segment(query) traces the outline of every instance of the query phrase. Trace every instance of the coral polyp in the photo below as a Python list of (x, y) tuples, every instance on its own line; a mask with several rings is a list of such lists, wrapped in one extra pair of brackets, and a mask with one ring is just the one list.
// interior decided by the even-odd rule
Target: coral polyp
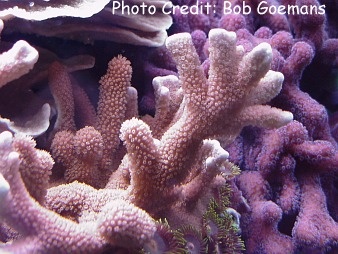
[[(31, 1), (0, 1), (0, 252), (18, 254), (80, 254), (137, 253), (147, 254), (282, 253), (336, 253), (338, 249), (337, 201), (338, 137), (337, 71), (338, 65), (337, 0), (236, 0), (230, 1), (198, 0), (127, 0), (121, 1), (71, 0)], [(263, 5), (266, 11), (263, 15), (258, 11)], [(153, 13), (138, 13), (142, 8)]]

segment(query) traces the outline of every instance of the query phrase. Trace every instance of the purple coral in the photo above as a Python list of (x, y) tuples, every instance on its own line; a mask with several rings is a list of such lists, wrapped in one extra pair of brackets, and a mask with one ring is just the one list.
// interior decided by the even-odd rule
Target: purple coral
[[(1, 209), (0, 249), (21, 252), (53, 252), (55, 248), (62, 252), (80, 252), (86, 250), (94, 253), (144, 251), (152, 253), (215, 252), (242, 252), (241, 237), (245, 242), (246, 253), (336, 253), (338, 240), (337, 231), (337, 126), (335, 88), (338, 42), (336, 36), (336, 23), (332, 18), (337, 8), (336, 2), (309, 0), (270, 0), (265, 3), (271, 8), (283, 5), (319, 6), (326, 3), (325, 15), (263, 15), (253, 12), (247, 15), (222, 13), (224, 1), (198, 1), (200, 5), (210, 3), (216, 7), (213, 14), (184, 15), (181, 11), (173, 15), (174, 24), (169, 30), (170, 36), (165, 46), (152, 49), (95, 41), (99, 39), (154, 45), (162, 44), (169, 19), (161, 14), (152, 19), (159, 27), (146, 26), (144, 16), (127, 17), (125, 24), (119, 23), (122, 15), (111, 16), (110, 5), (92, 18), (82, 20), (61, 17), (43, 22), (37, 22), (30, 28), (35, 33), (47, 35), (51, 29), (46, 24), (67, 23), (85, 33), (94, 45), (89, 46), (77, 45), (81, 53), (88, 52), (95, 55), (97, 65), (89, 73), (91, 78), (78, 81), (79, 74), (69, 75), (70, 68), (46, 61), (50, 71), (49, 89), (45, 84), (32, 85), (38, 80), (43, 82), (43, 71), (35, 69), (31, 72), (41, 78), (22, 77), (19, 82), (30, 84), (19, 88), (7, 83), (0, 91), (11, 90), (14, 96), (27, 89), (51, 105), (51, 126), (36, 134), (36, 144), (32, 139), (21, 134), (11, 137), (6, 131), (1, 136), (1, 159), (0, 198), (8, 207)], [(3, 31), (3, 38), (7, 39), (11, 32), (29, 28), (30, 22), (20, 22), (16, 19), (5, 23), (12, 29)], [(63, 32), (62, 25), (48, 36), (60, 37), (69, 42), (69, 30)], [(15, 195), (18, 185), (24, 202), (12, 204), (7, 196)], [(108, 59), (121, 53), (128, 58), (116, 57), (110, 62), (107, 74), (98, 82)], [(245, 3), (254, 10), (261, 1), (231, 1), (234, 6)], [(37, 225), (42, 215), (51, 225), (46, 231)], [(20, 209), (27, 204), (37, 215), (20, 213)], [(174, 4), (192, 6), (197, 1), (173, 1)], [(81, 238), (89, 240), (81, 246), (73, 245)], [(152, 115), (138, 116), (137, 99), (140, 105), (140, 112)], [(55, 160), (54, 168), (50, 153), (42, 151), (42, 147), (51, 152)], [(63, 224), (67, 228), (62, 234), (56, 233)], [(25, 249), (19, 243), (32, 240)], [(62, 56), (69, 44), (60, 46)], [(107, 30), (106, 24), (120, 24)], [(75, 33), (73, 38), (83, 40), (79, 33)], [(43, 234), (54, 240), (50, 245)], [(96, 224), (89, 233), (87, 226)], [(138, 88), (138, 94), (131, 84)]]

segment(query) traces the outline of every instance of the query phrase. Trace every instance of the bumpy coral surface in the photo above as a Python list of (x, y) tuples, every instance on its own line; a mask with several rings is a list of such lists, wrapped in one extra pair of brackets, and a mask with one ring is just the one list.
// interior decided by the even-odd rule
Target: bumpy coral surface
[[(338, 54), (337, 23), (333, 19), (338, 3), (323, 0), (215, 1), (144, 1), (127, 1), (53, 1), (23, 1), (16, 8), (13, 0), (0, 4), (1, 29), (0, 61), (0, 252), (11, 253), (334, 253), (338, 250), (337, 164), (337, 80)], [(122, 14), (121, 4), (134, 10), (151, 5), (155, 13)], [(293, 13), (269, 13), (284, 7)], [(261, 13), (263, 5), (269, 12)], [(233, 10), (240, 10), (229, 13), (229, 4)]]
[[(170, 242), (163, 236), (161, 241), (168, 241), (168, 247), (163, 247), (155, 236), (161, 229), (156, 230), (155, 219), (166, 219), (172, 230), (182, 230), (181, 249), (196, 248), (199, 243), (204, 249), (241, 250), (241, 244), (232, 226), (226, 224), (229, 219), (216, 218), (222, 213), (227, 213), (222, 198), (210, 207), (214, 192), (220, 192), (235, 173), (227, 160), (228, 154), (214, 138), (219, 137), (229, 142), (248, 124), (273, 128), (283, 125), (292, 120), (292, 114), (269, 106), (259, 105), (271, 99), (280, 91), (283, 77), (279, 72), (269, 71), (272, 54), (271, 46), (263, 42), (246, 55), (241, 47), (237, 47), (235, 33), (216, 28), (209, 33), (210, 68), (207, 79), (189, 34), (179, 34), (169, 37), (166, 44), (178, 66), (179, 79), (169, 76), (157, 81), (159, 109), (155, 118), (147, 117), (150, 126), (143, 121), (134, 117), (123, 122), (131, 114), (126, 114), (129, 104), (131, 72), (130, 62), (120, 56), (110, 61), (107, 74), (102, 76), (96, 122), (77, 131), (74, 120), (75, 103), (67, 103), (73, 99), (70, 79), (64, 68), (55, 62), (50, 69), (50, 87), (55, 100), (58, 114), (51, 145), (52, 156), (65, 168), (64, 179), (68, 183), (49, 188), (37, 180), (48, 177), (32, 171), (39, 167), (42, 171), (51, 169), (52, 162), (46, 163), (43, 158), (50, 155), (34, 148), (34, 144), (29, 146), (30, 140), (12, 136), (4, 131), (3, 152), (3, 160), (7, 162), (13, 153), (17, 156), (15, 170), (5, 166), (2, 173), (10, 187), (4, 193), (5, 199), (3, 203), (10, 203), (3, 212), (4, 221), (18, 231), (21, 239), (5, 245), (4, 250), (15, 251), (27, 248), (36, 252), (52, 252), (58, 249), (62, 252), (104, 251), (106, 245), (113, 247), (136, 248), (154, 246), (170, 251)], [(181, 101), (176, 113), (165, 111), (161, 101), (170, 102), (170, 86), (175, 84), (180, 85)], [(192, 242), (184, 237), (188, 228), (201, 234), (201, 239), (210, 237), (210, 241)], [(121, 150), (119, 136), (127, 149), (121, 166), (116, 169), (117, 157)], [(25, 207), (35, 212), (26, 214), (28, 221), (17, 227), (15, 220), (23, 220)], [(78, 236), (90, 242), (90, 246), (70, 247), (79, 241)], [(158, 135), (159, 139), (152, 137), (151, 130), (161, 127)], [(30, 189), (34, 181), (43, 190)], [(35, 166), (31, 160), (39, 161), (40, 152), (41, 165)], [(53, 241), (44, 245), (46, 235)], [(224, 242), (226, 237), (230, 237), (234, 244)], [(89, 231), (84, 230), (90, 224), (96, 225)], [(26, 192), (19, 200), (17, 196), (21, 191)], [(70, 228), (69, 232), (62, 232), (63, 227)], [(171, 114), (171, 122), (166, 116), (166, 112)], [(207, 227), (217, 227), (208, 233)], [(205, 215), (205, 223), (199, 222)], [(90, 185), (102, 189), (95, 190)], [(47, 195), (40, 194), (44, 189)], [(161, 123), (164, 118), (168, 124)], [(18, 155), (23, 157), (21, 163)], [(12, 186), (14, 180), (17, 187)]]

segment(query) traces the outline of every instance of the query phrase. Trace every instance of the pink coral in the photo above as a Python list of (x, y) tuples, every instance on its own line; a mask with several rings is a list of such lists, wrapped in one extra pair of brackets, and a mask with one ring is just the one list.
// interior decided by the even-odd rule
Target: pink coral
[[(63, 125), (62, 130), (55, 133), (51, 148), (56, 161), (64, 165), (66, 183), (54, 182), (55, 187), (45, 187), (47, 192), (42, 206), (32, 199), (23, 180), (26, 176), (15, 168), (11, 172), (5, 164), (0, 170), (4, 177), (4, 199), (7, 207), (0, 216), (21, 234), (21, 242), (27, 243), (26, 247), (36, 252), (86, 252), (101, 252), (119, 248), (123, 249), (156, 246), (161, 249), (161, 242), (167, 244), (164, 236), (159, 236), (161, 228), (155, 223), (154, 219), (166, 218), (174, 230), (188, 225), (205, 236), (211, 249), (242, 249), (235, 231), (230, 225), (226, 225), (223, 213), (227, 214), (221, 190), (239, 171), (227, 160), (228, 154), (214, 138), (221, 137), (225, 143), (231, 142), (246, 124), (275, 128), (292, 121), (292, 114), (264, 104), (281, 91), (282, 74), (269, 70), (273, 52), (267, 43), (260, 44), (248, 53), (236, 45), (236, 34), (222, 29), (214, 29), (209, 34), (209, 71), (207, 77), (194, 47), (190, 34), (178, 34), (169, 38), (166, 45), (176, 61), (179, 77), (169, 76), (154, 80), (158, 110), (154, 119), (149, 116), (145, 118), (149, 124), (135, 117), (128, 120), (130, 110), (135, 114), (135, 94), (130, 86), (131, 72), (130, 63), (123, 57), (114, 58), (109, 64), (107, 73), (101, 80), (97, 124), (73, 131), (73, 125)], [(69, 96), (73, 91), (66, 72), (56, 65), (57, 69), (52, 68), (51, 87), (58, 88), (57, 84), (66, 81)], [(25, 251), (19, 241), (3, 245), (3, 250)], [(8, 133), (3, 133), (5, 140), (1, 143), (9, 152), (13, 151), (12, 138)], [(190, 241), (185, 244), (177, 243), (178, 248), (197, 248), (197, 242)], [(110, 175), (117, 165), (106, 162), (106, 158), (115, 162), (124, 155), (121, 165)], [(227, 235), (226, 229), (232, 236), (234, 246), (222, 242)], [(20, 156), (24, 158), (30, 156), (26, 150), (19, 150)], [(120, 147), (118, 136), (125, 143), (126, 151)], [(210, 198), (218, 197), (218, 203), (210, 204)], [(215, 227), (210, 235), (205, 228)], [(67, 112), (75, 112), (73, 103)], [(0, 159), (5, 162), (9, 155), (5, 154)], [(15, 165), (21, 165), (16, 153)], [(64, 101), (60, 100), (60, 116)], [(53, 94), (58, 98), (65, 92)], [(24, 214), (20, 207), (30, 211)], [(19, 198), (19, 192), (25, 193)], [(114, 111), (114, 115), (106, 114)]]
[[(57, 161), (66, 168), (65, 175), (65, 181), (70, 182), (76, 180), (98, 187), (106, 184), (109, 175), (117, 165), (115, 165), (122, 156), (118, 154), (120, 142), (119, 137), (119, 133), (122, 122), (128, 118), (133, 117), (136, 113), (136, 106), (137, 95), (135, 89), (130, 84), (132, 70), (129, 61), (121, 55), (109, 61), (107, 72), (101, 79), (100, 93), (96, 116), (89, 105), (88, 99), (80, 88), (73, 87), (67, 72), (60, 64), (54, 63), (50, 69), (50, 87), (58, 108), (58, 117), (55, 126), (56, 133), (52, 140), (51, 150)], [(86, 111), (94, 114), (90, 117), (90, 121), (93, 126), (86, 126), (79, 130), (75, 131), (76, 124), (74, 115), (76, 110), (75, 106), (83, 106)], [(82, 101), (76, 105), (73, 100), (73, 91), (78, 91)]]
[[(13, 244), (6, 244), (1, 246), (2, 250), (17, 253), (86, 253), (101, 252), (109, 245), (129, 247), (131, 245), (139, 246), (150, 239), (155, 231), (155, 225), (153, 219), (143, 211), (133, 205), (122, 200), (117, 201), (109, 200), (98, 209), (95, 215), (86, 210), (86, 216), (93, 219), (89, 221), (85, 219), (79, 222), (75, 222), (65, 218), (41, 206), (30, 197), (21, 176), (19, 172), (20, 162), (19, 155), (12, 147), (12, 135), (8, 132), (3, 132), (0, 136), (1, 158), (2, 163), (1, 170), (1, 196), (2, 206), (0, 210), (0, 215), (7, 223), (20, 232), (23, 238), (19, 241)], [(80, 196), (75, 196), (73, 202), (78, 203), (84, 201), (76, 199)], [(130, 242), (122, 241), (126, 236)], [(83, 194), (87, 196), (91, 193), (87, 191)]]
[[(28, 44), (26, 41), (20, 40), (14, 44), (12, 48), (6, 52), (2, 53), (0, 56), (0, 87), (4, 86), (11, 81), (18, 78), (27, 73), (31, 70), (38, 59), (39, 54), (37, 50)], [(0, 18), (0, 33), (3, 28), (3, 22)]]
[(76, 180), (96, 186), (99, 176), (98, 166), (102, 159), (103, 153), (103, 140), (101, 134), (94, 128), (90, 126), (86, 126), (78, 131), (74, 134), (69, 131), (63, 131), (56, 133), (52, 143), (51, 150), (56, 160), (64, 165), (66, 169), (64, 177), (67, 182), (71, 182)]
[[(41, 63), (29, 75), (1, 87), (2, 114), (10, 120), (4, 119), (4, 130), (12, 125), (26, 128), (8, 128), (14, 132), (24, 132), (37, 136), (47, 130), (50, 115), (44, 110), (29, 122), (19, 121), (5, 114), (13, 108), (30, 108), (36, 97), (53, 100), (48, 92), (63, 84), (69, 86), (61, 93), (53, 93), (57, 108), (51, 102), (51, 124), (56, 119), (55, 130), (51, 125), (45, 135), (31, 139), (20, 134), (13, 137), (11, 142), (3, 141), (0, 152), (0, 182), (1, 222), (0, 229), (1, 251), (26, 252), (60, 252), (128, 253), (137, 251), (161, 253), (206, 252), (237, 253), (242, 250), (238, 233), (244, 239), (247, 253), (335, 253), (337, 249), (337, 141), (336, 97), (337, 38), (336, 20), (337, 1), (317, 0), (232, 0), (232, 6), (249, 5), (253, 11), (247, 15), (222, 13), (225, 1), (211, 0), (173, 0), (174, 5), (212, 4), (214, 12), (195, 15), (173, 14), (175, 23), (168, 32), (186, 31), (192, 34), (176, 34), (168, 39), (167, 45), (157, 50), (129, 45), (112, 44), (110, 40), (146, 45), (162, 45), (170, 22), (170, 15), (144, 15), (124, 16), (119, 12), (112, 15), (112, 2), (97, 14), (87, 19), (58, 17), (40, 22), (31, 22), (17, 18), (7, 21), (1, 45), (7, 48), (6, 41), (15, 40), (14, 34), (49, 46), (62, 57), (72, 54), (74, 48), (95, 54), (96, 63), (92, 71), (86, 71), (86, 79), (76, 83), (77, 73), (72, 76), (66, 73), (78, 68), (79, 61), (60, 60), (67, 68), (50, 68), (50, 90), (44, 84), (48, 65), (59, 58), (39, 49)], [(325, 15), (260, 15), (254, 11), (261, 2), (271, 8), (287, 4), (317, 7), (325, 3)], [(102, 58), (114, 56), (122, 52), (134, 66), (132, 81), (129, 61), (121, 57), (113, 59), (99, 87), (97, 83)], [(141, 108), (151, 115), (138, 117), (137, 94), (130, 84), (138, 85)], [(33, 94), (32, 100), (12, 100), (22, 95), (21, 90)], [(31, 9), (47, 13), (38, 6), (59, 4), (30, 1), (35, 4)], [(215, 26), (234, 31), (236, 35), (219, 30), (209, 30)], [(141, 86), (152, 81), (154, 85), (142, 93)], [(43, 148), (50, 150), (55, 160), (50, 181), (52, 162), (50, 155)], [(228, 159), (237, 164), (244, 172), (235, 178), (239, 171)], [(31, 132), (26, 131), (41, 124), (45, 126)], [(46, 231), (36, 224), (48, 223)], [(151, 2), (159, 8), (164, 1)], [(11, 5), (14, 1), (6, 1), (1, 6)], [(124, 2), (139, 5), (139, 0)], [(59, 124), (62, 119), (72, 124)], [(91, 44), (82, 45), (72, 39)], [(53, 138), (52, 147), (49, 142), (48, 137)], [(49, 36), (43, 39), (34, 35)], [(43, 121), (36, 120), (43, 114)], [(99, 112), (95, 110), (97, 99)], [(98, 99), (97, 86), (101, 91)], [(150, 52), (155, 53), (143, 59)], [(18, 191), (14, 188), (24, 186)]]
[[(144, 208), (151, 209), (147, 201), (150, 195), (153, 199), (152, 207), (157, 209), (161, 206), (155, 204), (169, 204), (163, 196), (157, 201), (156, 193), (161, 192), (166, 193), (165, 187), (171, 182), (182, 181), (189, 173), (183, 169), (193, 162), (186, 159), (188, 153), (194, 158), (202, 139), (222, 135), (224, 140), (230, 140), (237, 135), (243, 126), (251, 124), (273, 128), (283, 125), (293, 119), (291, 114), (268, 106), (256, 105), (267, 101), (278, 93), (283, 77), (279, 73), (268, 71), (271, 59), (271, 50), (267, 44), (263, 44), (257, 47), (250, 53), (244, 56), (240, 47), (236, 47), (236, 39), (235, 34), (219, 29), (211, 30), (209, 35), (210, 45), (210, 62), (209, 79), (205, 78), (203, 70), (200, 66), (199, 60), (189, 34), (180, 34), (170, 37), (167, 42), (167, 46), (177, 63), (184, 96), (181, 105), (168, 129), (158, 141), (151, 136), (150, 129), (139, 120), (133, 119), (124, 123), (121, 130), (121, 137), (126, 143), (128, 155), (132, 162), (131, 167), (131, 183), (134, 188), (132, 194), (135, 199), (133, 202)], [(147, 185), (141, 184), (150, 181), (157, 185)], [(159, 170), (163, 172), (160, 176), (154, 173)], [(224, 61), (224, 59), (235, 59), (235, 61)], [(230, 116), (227, 121), (223, 116)], [(161, 119), (159, 116), (159, 123), (154, 124), (161, 124)], [(165, 92), (162, 96), (169, 96)], [(252, 94), (247, 94), (248, 89)], [(165, 82), (166, 78), (160, 81)]]
[(100, 97), (97, 111), (98, 119), (97, 129), (103, 137), (104, 146), (102, 166), (106, 168), (112, 167), (111, 157), (118, 147), (120, 142), (118, 135), (122, 122), (126, 119), (128, 93), (133, 89), (130, 84), (131, 80), (132, 71), (130, 63), (127, 59), (119, 55), (117, 58), (113, 58), (109, 63), (107, 73), (100, 79)]
[(55, 125), (55, 130), (75, 130), (74, 113), (75, 115), (74, 109), (74, 105), (72, 87), (71, 83), (70, 78), (65, 67), (57, 62), (55, 62), (50, 65), (49, 70), (49, 86), (52, 94), (55, 99), (56, 109), (57, 107), (58, 116)]

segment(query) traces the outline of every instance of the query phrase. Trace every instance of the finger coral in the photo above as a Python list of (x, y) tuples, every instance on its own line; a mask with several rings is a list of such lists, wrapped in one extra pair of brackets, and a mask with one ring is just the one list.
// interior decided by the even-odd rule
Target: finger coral
[[(176, 82), (181, 82), (183, 96), (181, 104), (174, 117), (173, 122), (158, 141), (152, 137), (150, 130), (144, 123), (139, 120), (133, 119), (125, 122), (121, 129), (121, 137), (127, 146), (128, 156), (132, 161), (131, 175), (132, 185), (139, 186), (138, 182), (133, 183), (133, 174), (144, 183), (143, 177), (157, 184), (142, 187), (141, 193), (135, 193), (136, 203), (142, 207), (149, 206), (147, 202), (149, 195), (156, 197), (156, 193), (165, 191), (164, 187), (181, 181), (186, 178), (189, 172), (184, 168), (190, 168), (193, 162), (189, 157), (194, 159), (201, 145), (201, 141), (208, 138), (220, 136), (229, 142), (238, 134), (245, 125), (257, 125), (272, 128), (281, 126), (292, 120), (292, 114), (268, 106), (256, 105), (268, 101), (279, 92), (283, 78), (280, 73), (269, 71), (272, 50), (268, 44), (261, 44), (245, 56), (241, 47), (236, 47), (236, 34), (220, 29), (215, 29), (209, 33), (210, 67), (208, 80), (205, 76), (189, 34), (178, 34), (171, 37), (167, 40), (166, 44), (178, 65), (179, 78)], [(158, 202), (168, 204), (168, 200), (161, 196)], [(153, 122), (154, 126), (160, 125), (162, 117), (158, 117), (159, 122)], [(155, 203), (156, 198), (151, 205), (158, 209), (160, 204)], [(164, 172), (159, 176), (153, 173), (158, 171)], [(170, 93), (163, 93), (167, 97)]]
[[(55, 99), (58, 110), (58, 114), (54, 129), (56, 132), (51, 145), (51, 150), (57, 161), (62, 164), (66, 168), (65, 175), (65, 181), (70, 182), (76, 180), (90, 184), (93, 186), (104, 186), (107, 181), (107, 177), (118, 165), (114, 165), (115, 159), (117, 164), (120, 157), (117, 151), (120, 144), (119, 133), (122, 122), (128, 117), (132, 117), (137, 98), (134, 95), (134, 88), (130, 86), (131, 76), (132, 71), (129, 61), (120, 55), (109, 62), (107, 73), (101, 79), (100, 93), (97, 111), (97, 115), (92, 115), (92, 126), (86, 126), (76, 131), (75, 114), (75, 104), (73, 100), (75, 89), (72, 88), (69, 76), (65, 68), (55, 62), (50, 69), (50, 83), (51, 91)], [(84, 96), (81, 101), (82, 110), (87, 110), (83, 113), (88, 114), (96, 110), (86, 108), (90, 108), (88, 99)]]
[(315, 253), (332, 254), (338, 252), (338, 180), (337, 175), (338, 77), (337, 0), (243, 0), (221, 1), (216, 0), (96, 1), (90, 0), (16, 1), (0, 1), (0, 109), (0, 253), (283, 253)]
[[(50, 155), (37, 149), (29, 138), (12, 137), (8, 132), (2, 133), (3, 161), (1, 172), (3, 176), (4, 201), (6, 205), (1, 216), (4, 222), (19, 233), (18, 239), (0, 247), (4, 250), (24, 253), (65, 252), (76, 253), (101, 253), (106, 250), (120, 249), (130, 250), (135, 249), (149, 251), (154, 253), (177, 250), (231, 251), (238, 252), (244, 247), (237, 233), (239, 220), (234, 209), (230, 209), (229, 190), (228, 182), (240, 171), (227, 160), (229, 155), (215, 138), (219, 138), (228, 143), (232, 141), (245, 125), (255, 125), (270, 128), (279, 128), (292, 120), (292, 114), (264, 104), (280, 92), (283, 77), (280, 73), (269, 70), (272, 57), (271, 46), (265, 42), (246, 54), (241, 46), (236, 46), (236, 34), (222, 29), (216, 29), (209, 32), (209, 71), (206, 77), (189, 34), (185, 33), (174, 35), (167, 39), (166, 45), (177, 64), (179, 77), (169, 76), (153, 80), (157, 90), (158, 109), (154, 118), (147, 116), (144, 121), (126, 112), (135, 110), (135, 96), (130, 84), (132, 71), (128, 59), (118, 56), (109, 62), (107, 73), (101, 79), (96, 121), (92, 125), (76, 130), (75, 103), (66, 103), (75, 96), (69, 75), (59, 63), (53, 63), (50, 69), (50, 88), (56, 102), (58, 113), (51, 146), (52, 154), (58, 164), (62, 164), (65, 169), (63, 177), (50, 186), (39, 182), (39, 178), (47, 179), (53, 162), (45, 162)], [(39, 171), (34, 179), (29, 175), (39, 168), (46, 171), (44, 176)], [(41, 190), (31, 189), (30, 184), (38, 182)], [(13, 165), (6, 166), (7, 158), (13, 159)], [(116, 165), (122, 154), (124, 157), (120, 166)], [(126, 152), (119, 144), (122, 139)], [(167, 226), (161, 225), (163, 220), (167, 221)], [(24, 213), (22, 209), (27, 209), (32, 212)], [(19, 198), (20, 191), (25, 193)], [(152, 128), (157, 137), (153, 137)]]
[[(173, 15), (174, 23), (171, 31), (175, 33), (185, 31), (196, 37), (194, 44), (198, 49), (202, 35), (216, 27), (223, 28), (235, 32), (238, 38), (237, 45), (242, 45), (246, 53), (262, 42), (267, 42), (271, 45), (273, 54), (271, 68), (284, 74), (284, 82), (280, 93), (268, 104), (291, 112), (296, 120), (279, 129), (268, 131), (263, 128), (246, 127), (235, 141), (226, 147), (230, 155), (229, 159), (240, 167), (243, 173), (236, 179), (236, 184), (248, 203), (248, 209), (241, 212), (241, 220), (242, 236), (246, 244), (246, 253), (278, 253), (282, 252), (295, 253), (303, 252), (324, 253), (337, 253), (337, 206), (333, 197), (337, 195), (337, 172), (336, 168), (337, 140), (336, 136), (337, 108), (337, 49), (338, 43), (336, 30), (337, 24), (331, 17), (337, 10), (337, 3), (321, 0), (294, 1), (284, 0), (270, 1), (213, 1), (199, 2), (173, 1), (177, 4), (202, 7), (209, 3), (215, 4), (213, 14), (204, 13), (196, 15), (177, 13)], [(146, 70), (153, 76), (162, 75), (175, 70), (167, 59), (163, 65), (154, 60), (156, 55), (165, 56), (161, 48), (150, 59)], [(297, 12), (285, 14), (277, 12), (273, 15), (268, 12), (262, 15), (256, 12), (260, 4), (271, 10), (281, 8), (326, 9), (321, 13), (316, 12), (306, 14)], [(198, 51), (200, 58), (204, 60), (204, 69), (208, 69), (208, 47), (204, 46), (203, 50)], [(241, 10), (237, 13), (233, 12), (229, 14), (224, 13), (224, 7), (231, 2), (232, 10)], [(247, 6), (253, 11), (243, 14), (242, 5)], [(308, 192), (319, 198), (309, 201)], [(331, 228), (324, 232), (324, 227)], [(315, 205), (319, 209), (312, 209)]]
[[(337, 163), (337, 68), (338, 44), (335, 17), (337, 1), (318, 0), (216, 1), (167, 0), (149, 1), (133, 0), (102, 2), (96, 5), (94, 1), (75, 1), (70, 4), (66, 0), (62, 1), (9, 1), (0, 3), (0, 14), (24, 11), (27, 15), (4, 20), (5, 26), (1, 33), (0, 58), (10, 52), (17, 41), (26, 41), (39, 53), (39, 59), (28, 74), (6, 81), (7, 75), (21, 66), (22, 60), (9, 65), (3, 60), (4, 85), (0, 89), (0, 252), (9, 253), (232, 253), (336, 253), (338, 248)], [(134, 11), (150, 3), (155, 13), (127, 13), (129, 9)], [(84, 3), (73, 16), (69, 10), (79, 3)], [(282, 13), (284, 7), (293, 13)], [(30, 20), (46, 16), (46, 20)]]
[[(84, 253), (103, 252), (109, 243), (115, 246), (127, 246), (135, 244), (136, 247), (150, 239), (154, 233), (155, 229), (155, 224), (152, 218), (142, 210), (127, 202), (122, 200), (109, 200), (107, 204), (102, 206), (92, 213), (86, 210), (86, 214), (90, 219), (83, 219), (83, 222), (76, 223), (55, 213), (40, 205), (30, 196), (23, 181), (22, 177), (26, 177), (18, 171), (21, 163), (19, 155), (13, 148), (13, 136), (8, 132), (4, 132), (0, 134), (1, 158), (2, 163), (1, 170), (1, 174), (6, 180), (2, 179), (1, 184), (1, 198), (2, 204), (0, 212), (2, 218), (22, 235), (23, 239), (13, 244), (6, 244), (1, 246), (2, 251), (13, 253)], [(95, 190), (87, 190), (84, 185), (81, 190), (86, 197), (90, 192)], [(84, 200), (77, 200), (80, 195), (74, 197), (73, 203), (80, 203)]]

